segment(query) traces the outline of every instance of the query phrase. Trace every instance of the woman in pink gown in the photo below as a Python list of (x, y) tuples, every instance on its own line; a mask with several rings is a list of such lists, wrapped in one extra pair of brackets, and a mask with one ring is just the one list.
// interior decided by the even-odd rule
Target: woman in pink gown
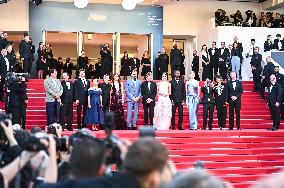
[(171, 86), (167, 79), (167, 73), (163, 73), (162, 76), (162, 81), (161, 81), (157, 84), (158, 88), (158, 101), (157, 101), (155, 106), (154, 121), (154, 127), (158, 130), (169, 130), (170, 122), (171, 124), (172, 110), (172, 105), (169, 96), (171, 92)]

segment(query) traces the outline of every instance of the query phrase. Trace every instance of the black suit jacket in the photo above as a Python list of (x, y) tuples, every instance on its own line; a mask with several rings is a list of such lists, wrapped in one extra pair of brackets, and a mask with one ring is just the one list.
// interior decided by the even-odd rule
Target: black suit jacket
[[(225, 63), (226, 61), (226, 60), (229, 55), (229, 49), (228, 48), (224, 48), (223, 54), (222, 52), (221, 54), (222, 49), (221, 51), (222, 48), (219, 48), (217, 52), (218, 56), (218, 58), (220, 58), (224, 60)], [(219, 59), (218, 60), (219, 62)]]
[(7, 73), (7, 69), (6, 62), (3, 56), (0, 54), (0, 70), (1, 80), (2, 78), (5, 79)]
[(149, 98), (153, 100), (152, 103), (155, 103), (155, 99), (157, 94), (157, 86), (155, 82), (151, 81), (150, 84), (151, 82), (150, 86), (150, 90), (149, 91), (148, 85), (148, 81), (144, 81), (141, 85), (141, 94), (143, 98), (142, 97), (142, 102), (143, 104), (147, 104), (146, 100)]
[(270, 77), (274, 72), (275, 65), (271, 62), (269, 63), (267, 63), (264, 67), (263, 71), (262, 76), (265, 76), (265, 79), (269, 79)]
[(265, 41), (264, 46), (264, 52), (269, 51), (273, 49), (273, 44), (271, 40), (270, 44), (268, 41)]
[(275, 74), (274, 72), (275, 75), (277, 80), (277, 83), (281, 86), (282, 90), (282, 93), (284, 93), (284, 75), (280, 73)]
[[(231, 80), (227, 82), (227, 97), (226, 97), (229, 103), (235, 102), (237, 103), (241, 103), (241, 98), (243, 91), (243, 87), (241, 81), (237, 80), (234, 82), (236, 82), (236, 86), (234, 90), (233, 83)], [(236, 101), (232, 101), (231, 97), (233, 96), (236, 96), (237, 97)]]
[(63, 66), (63, 72), (67, 72), (69, 75), (70, 77), (72, 75), (73, 65), (74, 64), (70, 62), (67, 67), (67, 63), (66, 62)]
[(87, 104), (88, 100), (88, 90), (90, 86), (90, 84), (89, 80), (86, 79), (87, 85), (86, 84), (84, 88), (84, 85), (81, 79), (79, 77), (76, 81), (75, 79), (74, 86), (74, 97), (75, 101), (78, 100), (79, 100), (80, 105), (81, 104)]
[(177, 84), (177, 80), (173, 79), (175, 80), (171, 80), (171, 93), (170, 98), (173, 102), (178, 103), (176, 102), (181, 102), (185, 101), (186, 98), (185, 85), (183, 80), (179, 80)]
[(171, 65), (173, 66), (177, 65), (177, 66), (182, 64), (182, 53), (179, 49), (175, 48), (173, 48), (170, 53), (170, 57)]
[(102, 105), (105, 106), (110, 105), (110, 94), (112, 87), (112, 86), (109, 82), (109, 84), (104, 83), (100, 83), (99, 86), (101, 88), (102, 92)]
[(165, 67), (168, 67), (169, 62), (169, 58), (168, 54), (164, 53), (166, 54), (160, 54), (160, 57), (159, 55), (162, 70), (165, 70)]
[(199, 57), (200, 56), (197, 55), (193, 56), (192, 65), (192, 70), (195, 71), (199, 71)]
[[(213, 89), (215, 100), (216, 105), (224, 105), (227, 101), (227, 87), (226, 85), (222, 83), (219, 87), (217, 84), (216, 84)], [(220, 90), (220, 94), (219, 96), (218, 90)]]
[(10, 90), (9, 95), (9, 102), (8, 106), (11, 107), (25, 107), (26, 105), (25, 101), (29, 99), (28, 98), (26, 88), (26, 84), (22, 83), (17, 83), (19, 84), (11, 84), (9, 87)]
[(31, 53), (31, 48), (29, 44), (23, 40), (22, 40), (19, 46), (19, 48), (20, 58), (24, 58), (26, 60), (31, 60), (32, 52)]
[[(268, 92), (267, 103), (273, 105), (274, 107), (277, 101), (280, 105), (281, 103), (281, 98), (282, 90), (281, 86), (277, 83), (273, 84), (275, 85), (272, 85), (268, 88)], [(272, 90), (271, 88), (270, 87), (272, 87)], [(270, 88), (271, 90), (270, 92)]]
[(258, 53), (254, 53), (252, 56), (250, 65), (254, 67), (257, 68), (251, 71), (254, 73), (260, 73), (262, 68), (261, 64), (262, 60), (262, 55)]
[(88, 57), (87, 56), (83, 57), (79, 56), (77, 59), (77, 62), (78, 70), (83, 69), (85, 70), (87, 66), (88, 62)]
[(61, 102), (64, 104), (72, 104), (74, 100), (74, 83), (70, 81), (69, 80), (70, 85), (70, 89), (69, 90), (66, 83), (67, 82), (63, 80), (61, 83), (61, 84), (63, 88), (63, 92), (61, 96)]
[(273, 48), (279, 50), (279, 51), (283, 51), (284, 50), (283, 47), (284, 49), (283, 43), (284, 45), (284, 41), (282, 40), (280, 40), (282, 47), (280, 50), (278, 45), (279, 39), (276, 39), (274, 40), (274, 44)]
[(218, 51), (220, 49), (216, 48), (215, 47), (215, 52), (213, 56), (213, 51), (212, 53), (213, 49), (214, 48), (210, 48), (209, 47), (208, 52), (210, 56), (210, 61), (214, 63), (217, 63), (219, 61), (219, 57), (218, 54), (219, 56)]
[[(202, 96), (201, 102), (202, 104), (206, 104), (209, 103), (214, 104), (215, 102), (214, 95), (213, 97), (214, 92), (213, 88), (208, 86), (205, 86), (201, 88), (201, 92), (203, 93), (203, 98)], [(209, 91), (208, 93), (208, 89), (209, 87)]]
[[(131, 70), (132, 71), (135, 69), (137, 69), (138, 74), (139, 72), (140, 64), (140, 60), (137, 58), (131, 58), (129, 62), (130, 62)], [(135, 61), (136, 59), (136, 63)]]

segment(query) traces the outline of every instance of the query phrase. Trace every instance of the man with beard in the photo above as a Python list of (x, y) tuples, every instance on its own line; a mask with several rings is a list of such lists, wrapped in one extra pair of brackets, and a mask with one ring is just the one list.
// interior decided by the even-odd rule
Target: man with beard
[(175, 76), (175, 78), (170, 82), (171, 84), (171, 93), (170, 98), (172, 102), (172, 118), (171, 122), (172, 130), (175, 130), (175, 120), (176, 108), (178, 108), (178, 113), (179, 117), (178, 124), (178, 129), (181, 130), (185, 130), (182, 128), (183, 116), (183, 104), (185, 100), (186, 96), (184, 81), (182, 80), (180, 80), (181, 75), (179, 70), (175, 70), (174, 74)]

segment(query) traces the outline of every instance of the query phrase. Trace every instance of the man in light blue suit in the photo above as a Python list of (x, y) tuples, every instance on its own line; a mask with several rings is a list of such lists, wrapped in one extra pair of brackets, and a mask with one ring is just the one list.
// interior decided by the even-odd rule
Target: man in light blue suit
[[(128, 130), (132, 129), (131, 128), (131, 124), (133, 130), (137, 130), (137, 123), (139, 108), (141, 96), (141, 81), (137, 79), (137, 72), (138, 71), (134, 70), (132, 72), (132, 78), (126, 81), (125, 86), (126, 97), (127, 107), (127, 122)], [(134, 113), (133, 122), (132, 119), (132, 111), (134, 107)]]

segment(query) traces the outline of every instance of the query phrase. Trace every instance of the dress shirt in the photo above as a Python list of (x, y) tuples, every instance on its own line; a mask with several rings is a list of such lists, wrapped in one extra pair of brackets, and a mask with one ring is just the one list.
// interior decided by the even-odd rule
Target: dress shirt
[(151, 83), (152, 82), (148, 81), (148, 89), (150, 90)]

